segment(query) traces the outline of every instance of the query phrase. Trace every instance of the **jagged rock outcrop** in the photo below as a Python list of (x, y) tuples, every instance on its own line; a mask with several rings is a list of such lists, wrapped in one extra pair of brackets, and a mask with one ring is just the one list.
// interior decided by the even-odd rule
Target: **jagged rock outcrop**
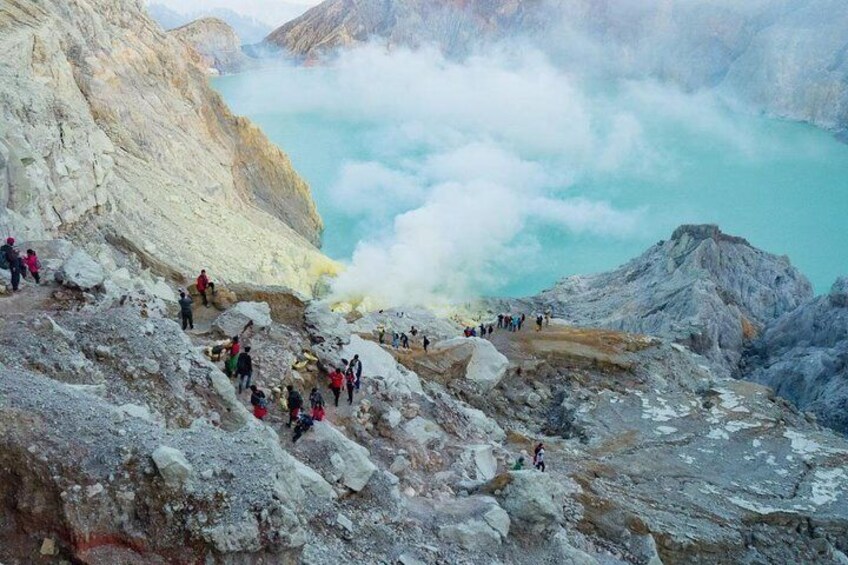
[(744, 343), (757, 337), (764, 326), (812, 297), (812, 285), (785, 258), (769, 254), (753, 247), (743, 239), (724, 234), (716, 226), (700, 225), (679, 227), (669, 240), (658, 243), (644, 254), (614, 271), (597, 275), (569, 277), (533, 299), (519, 304), (529, 313), (552, 310), (555, 315), (578, 325), (600, 327), (670, 338), (705, 356), (726, 374), (736, 374)]
[(818, 417), (819, 422), (844, 434), (848, 434), (848, 278), (841, 278), (834, 284), (830, 293), (807, 302), (769, 325), (761, 336), (746, 353), (743, 366), (744, 378), (770, 386), (781, 396), (789, 400), (801, 410), (811, 412)]
[(191, 273), (202, 265), (222, 279), (284, 284), (307, 294), (320, 275), (335, 268), (316, 248), (322, 226), (308, 187), (292, 168), (289, 159), (246, 119), (233, 116), (199, 70), (187, 59), (185, 48), (148, 18), (140, 4), (131, 0), (52, 0), (44, 2), (26, 1), (0, 3), (0, 48), (6, 54), (0, 66), (0, 224), (21, 239), (48, 239), (59, 232), (106, 238), (111, 244), (162, 264), (160, 268)]
[(303, 57), (317, 56), (337, 48), (361, 44), (371, 39), (378, 39), (392, 45), (416, 46), (431, 43), (440, 45), (449, 53), (464, 53), (482, 36), (501, 37), (506, 31), (515, 28), (539, 2), (516, 0), (475, 0), (471, 2), (458, 2), (454, 0), (408, 0), (398, 1), (366, 0), (327, 0), (269, 34), (264, 43)]
[(212, 74), (236, 73), (250, 67), (251, 61), (241, 50), (241, 42), (237, 34), (226, 22), (217, 18), (208, 17), (199, 19), (168, 32), (195, 51), (197, 55), (197, 63), (203, 71)]

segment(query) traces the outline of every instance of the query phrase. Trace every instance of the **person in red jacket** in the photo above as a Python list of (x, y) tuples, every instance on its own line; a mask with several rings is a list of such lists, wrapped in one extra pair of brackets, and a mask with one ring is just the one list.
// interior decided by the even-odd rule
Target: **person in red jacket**
[(27, 255), (23, 258), (23, 262), (29, 272), (37, 284), (40, 284), (40, 274), (41, 264), (34, 249), (27, 249)]
[(203, 304), (206, 308), (209, 306), (208, 298), (206, 293), (208, 289), (214, 290), (214, 284), (210, 282), (205, 269), (203, 269), (200, 274), (197, 278), (196, 283), (196, 287), (199, 294), (201, 295)]
[(340, 368), (335, 368), (335, 370), (329, 375), (330, 383), (329, 387), (333, 394), (334, 398), (334, 403), (337, 408), (338, 406), (341, 391), (344, 383), (344, 375)]

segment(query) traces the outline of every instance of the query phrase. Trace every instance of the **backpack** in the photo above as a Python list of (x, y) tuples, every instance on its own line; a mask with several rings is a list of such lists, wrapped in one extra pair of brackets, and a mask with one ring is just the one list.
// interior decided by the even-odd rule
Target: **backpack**
[(258, 404), (258, 407), (263, 409), (267, 409), (268, 405), (268, 401), (266, 397), (262, 396), (259, 400), (257, 406)]

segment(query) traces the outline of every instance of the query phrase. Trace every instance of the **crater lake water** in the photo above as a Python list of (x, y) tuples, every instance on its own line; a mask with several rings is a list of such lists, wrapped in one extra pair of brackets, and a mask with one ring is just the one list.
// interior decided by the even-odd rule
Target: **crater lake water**
[[(606, 203), (617, 210), (631, 211), (636, 225), (622, 233), (574, 229), (529, 218), (501, 256), (494, 277), (483, 278), (478, 289), (481, 293), (521, 296), (536, 293), (568, 275), (592, 273), (612, 269), (635, 257), (683, 223), (716, 223), (727, 233), (741, 236), (768, 252), (787, 256), (812, 281), (818, 293), (826, 292), (837, 276), (848, 274), (848, 147), (831, 134), (808, 125), (769, 118), (721, 104), (712, 104), (705, 120), (697, 101), (678, 106), (649, 97), (605, 93), (598, 95), (604, 108), (614, 108), (636, 118), (640, 150), (628, 167), (585, 167), (571, 176), (555, 150), (519, 147), (515, 136), (500, 141), (533, 165), (557, 171), (546, 193)], [(417, 114), (405, 119), (402, 103), (387, 118), (380, 115), (381, 96), (351, 92), (359, 101), (334, 110), (327, 89), (338, 89), (338, 100), (346, 100), (346, 84), (336, 68), (281, 67), (216, 78), (213, 84), (234, 111), (250, 118), (289, 155), (297, 171), (308, 181), (325, 223), (323, 251), (332, 258), (349, 261), (358, 243), (388, 233), (396, 216), (420, 205), (421, 194), (408, 201), (396, 191), (369, 193), (374, 202), (361, 202), (362, 193), (339, 190), (350, 163), (377, 164), (377, 171), (421, 170), (436, 150), (427, 137), (431, 124), (435, 135), (476, 137), (472, 125), (460, 123), (446, 133), (445, 123), (432, 124)], [(419, 142), (387, 143), (400, 130), (416, 130)], [(502, 218), (495, 214), (484, 230), (500, 230)], [(455, 237), (462, 238), (465, 226), (457, 222)], [(487, 139), (498, 138), (498, 131), (479, 136)], [(594, 107), (596, 101), (588, 95), (588, 108)], [(368, 183), (367, 174), (356, 183)]]

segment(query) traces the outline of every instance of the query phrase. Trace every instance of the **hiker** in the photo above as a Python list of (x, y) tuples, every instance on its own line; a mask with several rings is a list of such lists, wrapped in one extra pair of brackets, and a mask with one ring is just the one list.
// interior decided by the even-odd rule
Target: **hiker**
[(254, 415), (258, 420), (263, 420), (268, 411), (268, 400), (264, 392), (255, 385), (250, 385), (251, 395), (250, 402), (254, 409)]
[(380, 327), (378, 331), (378, 340), (380, 345), (383, 345), (385, 340), (385, 328), (381, 327)]
[(209, 304), (206, 292), (208, 288), (214, 291), (214, 283), (211, 283), (206, 273), (206, 269), (202, 269), (200, 274), (196, 280), (196, 288), (198, 292), (202, 298), (203, 306), (205, 307), (209, 307)]
[(340, 395), (344, 380), (344, 376), (340, 368), (335, 368), (335, 370), (329, 375), (330, 381), (329, 387), (333, 393), (334, 399), (334, 403), (335, 407), (338, 407)]
[(392, 347), (397, 350), (399, 348), (399, 344), (400, 336), (395, 332), (393, 332), (392, 341)]
[(180, 291), (179, 304), (183, 330), (184, 332), (187, 328), (194, 329), (193, 322), (193, 312), (192, 308), (193, 304), (191, 297), (187, 295), (184, 291)]
[(401, 336), (401, 340), (402, 346), (405, 350), (410, 348), (409, 344), (409, 340), (408, 336), (404, 333), (402, 333)]
[(314, 425), (313, 418), (308, 415), (304, 413), (300, 415), (297, 419), (296, 426), (295, 425), (292, 441), (293, 444), (297, 442), (300, 437), (305, 433)]
[(491, 323), (488, 328), (488, 334), (490, 337), (493, 333), (494, 331), (494, 327)]
[(410, 333), (413, 337), (413, 338), (417, 337), (419, 330), (413, 325), (412, 327), (411, 325)]
[(545, 311), (545, 326), (549, 326), (551, 321), (552, 315), (552, 313), (550, 309)]
[(480, 337), (484, 337), (483, 338), (487, 335), (487, 329), (486, 327), (482, 322), (479, 327), (480, 329)]
[(345, 378), (346, 385), (348, 396), (348, 402), (351, 406), (353, 402), (354, 393), (356, 378), (353, 370), (349, 367), (346, 373)]
[(360, 359), (358, 354), (355, 354), (349, 366), (354, 372), (356, 378), (355, 382), (355, 386), (357, 393), (360, 389), (361, 383), (361, 379), (363, 368), (362, 363)]
[(311, 418), (315, 421), (323, 421), (325, 417), (326, 413), (323, 404), (313, 407), (311, 414)]
[(512, 468), (513, 471), (518, 471), (523, 470), (525, 460), (523, 456), (520, 456), (516, 461)]
[(542, 472), (545, 472), (545, 463), (544, 459), (545, 451), (543, 444), (539, 443), (536, 447), (534, 451), (534, 457), (533, 461), (534, 467)]
[(543, 326), (544, 320), (543, 315), (539, 314), (536, 319), (536, 331), (539, 332), (541, 331)]
[(252, 374), (253, 370), (252, 363), (252, 359), (250, 355), (251, 347), (247, 345), (239, 356), (236, 365), (236, 373), (238, 380), (238, 390), (241, 395), (242, 391), (251, 387)]
[(15, 247), (15, 239), (9, 236), (6, 240), (6, 244), (0, 247), (0, 253), (5, 268), (9, 269), (11, 276), (11, 283), (13, 292), (18, 292), (22, 271), (22, 264), (19, 252)]
[(526, 319), (526, 315), (522, 313), (520, 316), (518, 323), (518, 329), (521, 330), (524, 323)]
[(32, 276), (36, 284), (40, 284), (40, 273), (41, 265), (36, 253), (33, 249), (27, 249), (27, 255), (23, 258), (23, 262), (29, 272)]
[(497, 327), (498, 329), (502, 329), (503, 328), (503, 324), (504, 318), (503, 314), (499, 314), (497, 318)]
[(298, 417), (303, 406), (303, 401), (302, 397), (298, 391), (296, 391), (292, 385), (287, 385), (288, 397), (287, 402), (289, 410), (289, 420), (286, 426), (290, 428), (293, 422), (297, 421)]
[(231, 343), (229, 347), (229, 356), (225, 364), (225, 373), (230, 379), (235, 375), (237, 361), (240, 354), (241, 348), (238, 335), (231, 338)]
[(309, 397), (310, 405), (312, 409), (316, 408), (318, 406), (323, 406), (324, 402), (323, 398), (319, 391), (317, 387), (313, 387)]
[(430, 343), (431, 343), (427, 336), (424, 336), (423, 339), (423, 345), (425, 353), (427, 354)]

